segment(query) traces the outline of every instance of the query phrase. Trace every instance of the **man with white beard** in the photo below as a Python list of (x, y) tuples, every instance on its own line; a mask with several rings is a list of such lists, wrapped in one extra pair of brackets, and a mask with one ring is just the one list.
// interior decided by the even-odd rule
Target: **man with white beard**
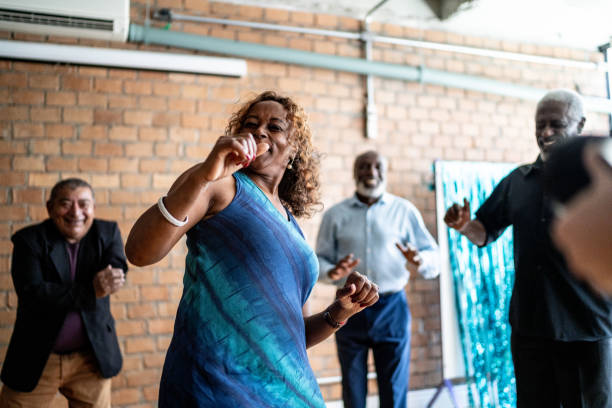
[(346, 408), (365, 408), (367, 394), (368, 352), (372, 347), (377, 376), (380, 407), (406, 408), (409, 377), (410, 349), (410, 311), (404, 289), (409, 280), (410, 272), (419, 272), (424, 278), (434, 278), (439, 274), (437, 244), (426, 228), (419, 212), (414, 205), (407, 200), (385, 192), (387, 164), (386, 159), (374, 151), (367, 151), (356, 158), (354, 165), (355, 195), (333, 206), (324, 213), (317, 240), (317, 253), (320, 265), (319, 280), (341, 286), (346, 278), (359, 263), (361, 273), (378, 285), (380, 297), (378, 302), (346, 322), (328, 322), (344, 326), (336, 332), (336, 341), (342, 373), (343, 400)]

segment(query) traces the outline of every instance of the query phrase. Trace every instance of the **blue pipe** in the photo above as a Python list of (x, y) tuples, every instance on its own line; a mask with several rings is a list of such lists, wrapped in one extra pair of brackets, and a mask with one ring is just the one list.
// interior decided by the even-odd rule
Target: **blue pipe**
[[(128, 38), (129, 42), (138, 42), (197, 50), (210, 53), (230, 55), (239, 57), (334, 70), (401, 80), (413, 81), (474, 91), (501, 95), (535, 101), (539, 100), (547, 90), (474, 76), (426, 68), (373, 61), (363, 59), (322, 54), (285, 48), (204, 36), (130, 24)], [(612, 101), (602, 98), (593, 98), (585, 97), (585, 104), (591, 111), (612, 113)]]

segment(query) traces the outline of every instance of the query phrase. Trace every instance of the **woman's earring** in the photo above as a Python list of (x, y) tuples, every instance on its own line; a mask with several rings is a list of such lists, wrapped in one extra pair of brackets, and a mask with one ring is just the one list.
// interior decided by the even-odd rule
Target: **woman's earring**
[(292, 166), (294, 159), (295, 158), (291, 158), (289, 162), (288, 161), (287, 169), (292, 170), (293, 168), (293, 164)]

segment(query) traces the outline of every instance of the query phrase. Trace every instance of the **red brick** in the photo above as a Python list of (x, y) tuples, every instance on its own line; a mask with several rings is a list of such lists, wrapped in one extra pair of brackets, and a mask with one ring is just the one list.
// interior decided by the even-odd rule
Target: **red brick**
[(112, 391), (112, 406), (123, 406), (136, 403), (140, 401), (141, 397), (141, 393), (138, 389), (130, 388), (123, 388), (118, 390), (114, 389)]
[(80, 128), (79, 139), (96, 140), (101, 140), (106, 139), (107, 135), (107, 127), (100, 125), (95, 125), (91, 126), (81, 126)]
[(59, 77), (55, 75), (30, 75), (28, 82), (29, 87), (36, 89), (44, 89), (55, 90), (59, 88)]
[(124, 86), (125, 93), (129, 94), (148, 95), (152, 94), (152, 86), (150, 82), (136, 81), (125, 81)]
[(148, 330), (150, 334), (171, 334), (173, 331), (174, 319), (148, 319)]
[(5, 86), (19, 88), (25, 88), (27, 85), (27, 78), (26, 74), (22, 73), (8, 72), (0, 72), (0, 85)]
[(180, 124), (181, 118), (178, 113), (166, 113), (160, 112), (154, 114), (152, 120), (152, 126), (175, 126)]
[(26, 146), (25, 142), (18, 142), (12, 141), (0, 140), (0, 154), (22, 154), (26, 153)]
[(133, 127), (115, 126), (110, 129), (109, 136), (109, 140), (126, 141), (130, 141), (137, 140), (137, 128)]
[(137, 174), (121, 174), (121, 186), (124, 188), (149, 188), (151, 184), (149, 175)]
[(84, 77), (71, 75), (72, 76), (63, 76), (61, 80), (63, 89), (79, 91), (90, 91), (92, 88), (92, 82), (91, 78)]
[(90, 155), (92, 152), (92, 142), (87, 140), (81, 141), (74, 141), (76, 142), (63, 141), (62, 146), (62, 153), (66, 155)]
[(0, 109), (0, 120), (15, 121), (21, 120), (25, 120), (29, 119), (29, 111), (30, 111), (28, 107), (16, 106), (2, 106)]
[(149, 370), (140, 370), (137, 372), (126, 374), (127, 381), (127, 385), (131, 387), (139, 387), (145, 385), (149, 385), (158, 384), (160, 380), (161, 373), (157, 370), (147, 369)]
[[(42, 187), (52, 187), (59, 179), (59, 175), (56, 173), (52, 173), (47, 172), (43, 173), (29, 173), (28, 177), (28, 181), (27, 185), (31, 186)], [(25, 174), (21, 173), (14, 173), (13, 176), (24, 179), (18, 184), (23, 185), (25, 184)], [(2, 184), (4, 185), (9, 184), (3, 181)]]
[(29, 143), (31, 153), (34, 154), (52, 155), (56, 155), (60, 153), (60, 142), (57, 140), (34, 140)]
[(181, 126), (189, 128), (207, 128), (209, 123), (209, 118), (203, 115), (199, 114), (181, 114)]
[(144, 109), (148, 109), (153, 110), (160, 111), (168, 109), (167, 98), (163, 97), (152, 96), (150, 97), (139, 97), (139, 103), (138, 107)]
[(66, 158), (59, 156), (61, 157), (51, 157), (47, 159), (46, 166), (47, 171), (77, 171), (77, 162), (76, 158)]
[(58, 108), (43, 107), (39, 108), (33, 106), (30, 110), (30, 114), (33, 119), (40, 122), (56, 122), (56, 123), (61, 121), (61, 115), (62, 109)]
[(124, 337), (125, 336), (142, 335), (146, 334), (145, 331), (145, 321), (137, 321), (131, 320), (129, 321), (116, 321), (116, 329), (118, 336)]
[(77, 98), (78, 96), (78, 105), (82, 107), (90, 106), (93, 107), (106, 107), (108, 103), (108, 97), (105, 95), (95, 93), (83, 92), (79, 92)]
[(22, 104), (37, 105), (44, 103), (44, 91), (38, 91), (23, 89), (19, 89), (11, 92), (11, 97), (13, 102), (18, 104)]
[(156, 312), (155, 307), (153, 303), (147, 302), (149, 303), (137, 304), (129, 305), (128, 310), (128, 316), (130, 319), (149, 318), (156, 316)]
[(42, 124), (34, 124), (16, 123), (13, 125), (14, 131), (14, 137), (23, 139), (32, 138), (40, 138), (44, 137), (44, 128)]
[(148, 354), (144, 356), (144, 366), (148, 368), (161, 368), (163, 365), (165, 359), (165, 355), (155, 354)]
[(150, 125), (152, 121), (152, 115), (150, 112), (142, 111), (125, 111), (123, 114), (124, 123), (127, 125)]
[(69, 139), (73, 137), (74, 133), (74, 126), (66, 124), (44, 124), (44, 133), (47, 138), (65, 139)]
[(114, 109), (112, 110), (100, 109), (96, 109), (94, 112), (93, 120), (95, 124), (122, 124), (122, 111)]
[(176, 157), (178, 154), (178, 145), (174, 143), (157, 143), (155, 146), (155, 155), (159, 157)]
[(136, 204), (140, 202), (140, 194), (132, 192), (124, 191), (112, 191), (111, 194), (111, 202), (115, 204)]
[(14, 170), (35, 171), (40, 171), (44, 170), (44, 163), (42, 157), (40, 156), (33, 157), (29, 156), (26, 157), (22, 156), (17, 156), (13, 158), (13, 162), (12, 166)]
[(96, 78), (94, 81), (94, 90), (98, 92), (114, 93), (118, 94), (122, 92), (123, 81), (119, 79), (112, 79)]
[(166, 171), (167, 167), (167, 160), (149, 159), (142, 159), (140, 162), (140, 171), (146, 173), (161, 172)]
[(47, 105), (51, 105), (68, 106), (74, 105), (76, 102), (76, 94), (73, 92), (68, 92), (62, 91), (64, 92), (47, 92), (46, 101)]
[(27, 210), (26, 206), (4, 205), (0, 205), (0, 221), (17, 221), (22, 220), (26, 218)]
[(109, 108), (128, 108), (139, 107), (136, 97), (130, 96), (117, 95), (113, 95), (108, 97), (108, 102)]
[(161, 286), (142, 286), (141, 289), (141, 298), (144, 300), (153, 300), (157, 301), (162, 300), (168, 300), (168, 291), (166, 287)]
[(119, 187), (119, 176), (115, 174), (108, 174), (106, 175), (93, 175), (91, 179), (91, 184), (94, 189), (101, 188), (109, 188), (113, 189)]
[[(121, 290), (112, 295), (112, 300), (117, 302), (126, 303), (131, 303), (139, 301), (139, 296), (137, 288), (124, 286)], [(129, 282), (129, 273), (128, 275), (128, 284)]]
[(181, 86), (177, 84), (158, 82), (153, 84), (153, 94), (160, 96), (181, 96)]
[(111, 143), (97, 142), (94, 147), (94, 155), (100, 155), (119, 156), (123, 155), (123, 145), (118, 143)]
[(169, 103), (170, 110), (174, 111), (183, 112), (187, 112), (192, 113), (196, 112), (196, 101), (187, 99), (172, 99)]
[(78, 159), (78, 170), (86, 172), (105, 172), (108, 170), (108, 166), (107, 159), (83, 157)]
[(64, 108), (63, 113), (63, 118), (65, 122), (69, 122), (85, 124), (93, 124), (93, 109), (87, 108)]

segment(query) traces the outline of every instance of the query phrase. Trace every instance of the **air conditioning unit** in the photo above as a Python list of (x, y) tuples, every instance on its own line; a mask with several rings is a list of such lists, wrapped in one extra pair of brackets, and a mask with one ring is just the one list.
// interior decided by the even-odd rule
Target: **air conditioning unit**
[(126, 41), (129, 28), (129, 16), (130, 4), (129, 0), (0, 0), (0, 31), (23, 32), (46, 35), (51, 35), (119, 41)]

